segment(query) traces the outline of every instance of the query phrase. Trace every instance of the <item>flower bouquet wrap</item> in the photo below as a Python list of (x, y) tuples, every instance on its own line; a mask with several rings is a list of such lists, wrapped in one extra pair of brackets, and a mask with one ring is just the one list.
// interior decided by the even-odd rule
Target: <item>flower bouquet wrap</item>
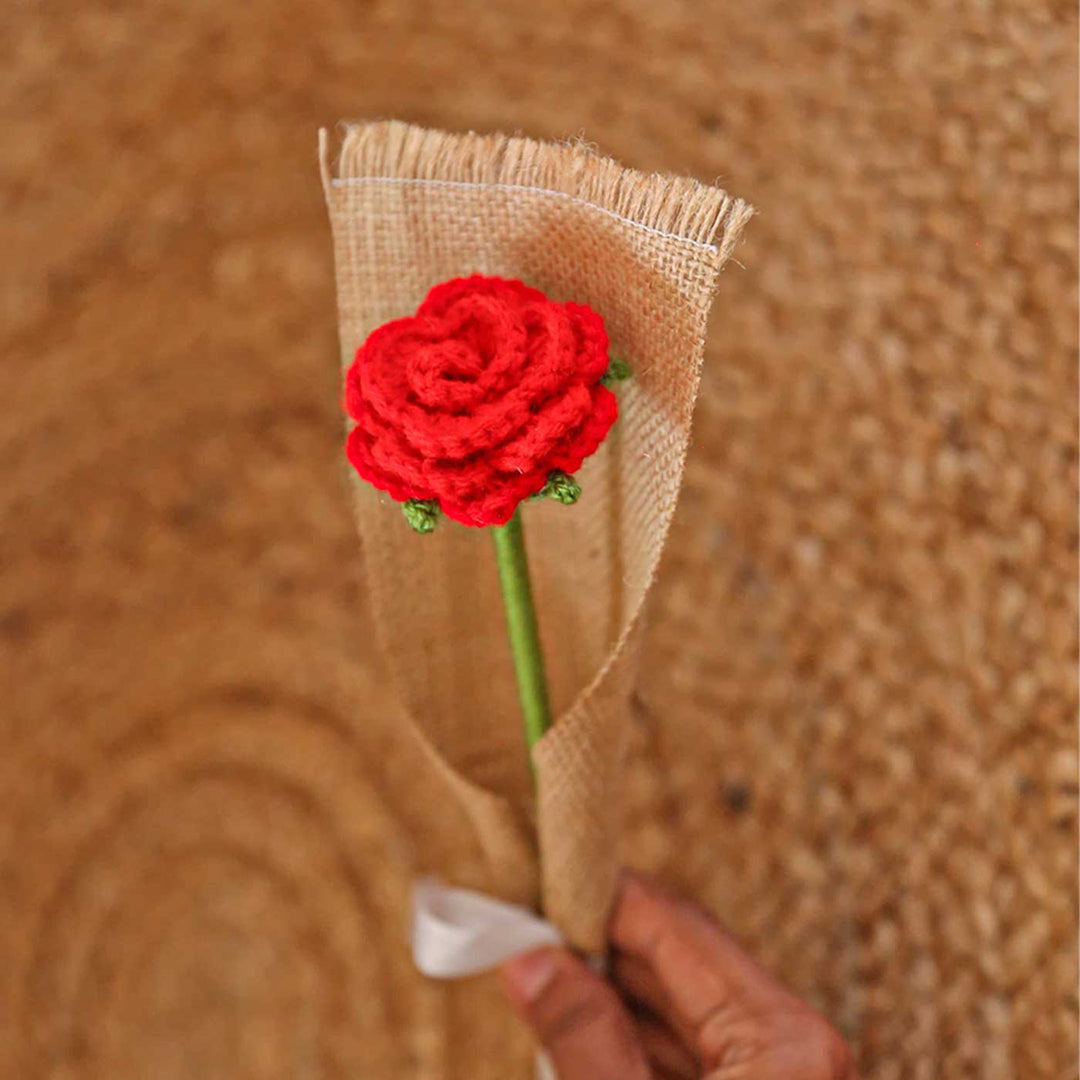
[[(392, 122), (347, 126), (335, 162), (322, 135), (321, 162), (334, 239), (350, 462), (356, 511), (381, 654), (412, 730), (434, 757), (476, 830), (487, 861), (489, 893), (542, 911), (567, 941), (599, 953), (618, 867), (620, 790), (633, 688), (641, 650), (642, 613), (680, 489), (711, 298), (750, 209), (742, 202), (692, 180), (640, 175), (576, 145), (557, 145), (501, 136), (449, 135)], [(430, 867), (453, 882), (454, 866)]]

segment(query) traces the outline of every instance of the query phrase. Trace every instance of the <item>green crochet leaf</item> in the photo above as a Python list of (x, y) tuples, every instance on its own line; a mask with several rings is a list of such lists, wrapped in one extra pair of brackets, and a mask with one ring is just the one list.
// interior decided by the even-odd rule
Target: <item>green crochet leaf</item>
[(611, 358), (607, 370), (600, 380), (603, 385), (610, 387), (614, 384), (630, 378), (633, 373), (632, 369), (628, 362), (619, 358)]
[(428, 534), (433, 532), (441, 516), (441, 510), (436, 500), (428, 500), (408, 499), (401, 504), (403, 513), (411, 528), (419, 534)]
[(553, 470), (548, 475), (547, 483), (531, 498), (551, 498), (565, 505), (573, 504), (578, 500), (581, 494), (581, 488), (574, 477), (560, 470)]

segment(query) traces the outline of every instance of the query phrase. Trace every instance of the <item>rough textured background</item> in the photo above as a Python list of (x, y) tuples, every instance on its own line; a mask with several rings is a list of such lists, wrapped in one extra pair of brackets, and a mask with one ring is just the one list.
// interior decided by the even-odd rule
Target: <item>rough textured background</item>
[[(314, 129), (341, 116), (393, 115), (438, 126), (585, 135), (630, 165), (720, 178), (761, 210), (723, 284), (686, 486), (656, 599), (641, 692), (626, 854), (707, 901), (757, 952), (845, 1028), (870, 1079), (1076, 1076), (1076, 78), (1075, 5), (726, 2), (353, 3), (287, 0), (256, 4), (9, 3), (0, 15), (2, 317), (0, 607), (0, 1076), (73, 1079), (505, 1077), (528, 1050), (486, 980), (442, 992), (412, 974), (401, 938), (402, 902), (429, 835), (411, 798), (438, 799), (431, 773), (383, 720), (372, 676), (356, 544), (338, 471), (336, 343), (328, 230), (315, 169)], [(476, 860), (463, 824), (448, 816), (432, 831)]]

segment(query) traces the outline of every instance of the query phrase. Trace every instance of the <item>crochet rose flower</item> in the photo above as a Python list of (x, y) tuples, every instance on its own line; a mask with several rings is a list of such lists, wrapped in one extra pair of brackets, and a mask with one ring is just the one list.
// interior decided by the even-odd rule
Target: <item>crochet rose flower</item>
[(545, 489), (551, 474), (572, 474), (598, 447), (617, 417), (616, 397), (601, 381), (609, 366), (608, 341), (602, 317), (583, 304), (555, 302), (518, 281), (475, 275), (434, 286), (414, 315), (379, 326), (359, 348), (345, 378), (345, 409), (356, 423), (347, 440), (347, 457), (360, 476), (398, 501), (421, 500), (462, 524), (474, 526), (504, 525), (522, 500)]

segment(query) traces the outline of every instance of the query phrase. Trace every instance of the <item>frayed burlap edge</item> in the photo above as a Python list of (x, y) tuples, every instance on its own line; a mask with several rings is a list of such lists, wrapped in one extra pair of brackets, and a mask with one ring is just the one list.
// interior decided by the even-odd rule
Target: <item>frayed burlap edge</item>
[(320, 168), (328, 198), (334, 180), (377, 178), (536, 189), (551, 194), (561, 194), (665, 235), (718, 248), (720, 267), (733, 251), (744, 226), (754, 212), (752, 206), (720, 189), (690, 178), (638, 172), (600, 155), (582, 141), (548, 142), (501, 134), (456, 134), (420, 128), (397, 120), (345, 126), (335, 170), (330, 160), (328, 130), (319, 130)]

